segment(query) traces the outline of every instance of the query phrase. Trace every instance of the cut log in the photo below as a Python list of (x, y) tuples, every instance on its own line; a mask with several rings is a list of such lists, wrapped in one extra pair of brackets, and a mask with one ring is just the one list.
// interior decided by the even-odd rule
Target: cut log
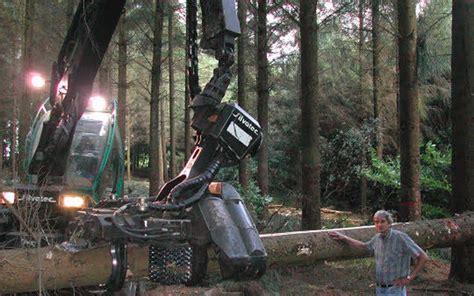
[[(111, 269), (111, 258), (108, 246), (104, 246), (75, 253), (69, 253), (55, 247), (36, 249), (26, 249), (4, 250), (0, 251), (0, 293), (5, 293), (37, 291), (41, 285), (41, 289), (54, 289), (95, 285), (107, 282)], [(270, 268), (276, 266), (286, 266), (296, 264), (310, 264), (318, 261), (357, 258), (368, 256), (362, 251), (352, 249), (342, 243), (330, 239), (327, 234), (328, 230), (294, 232), (260, 235), (268, 253), (268, 264)], [(470, 212), (462, 215), (446, 219), (430, 220), (399, 224), (395, 224), (394, 228), (406, 232), (424, 249), (448, 247), (461, 244), (474, 244), (474, 213)], [(146, 276), (148, 271), (148, 246), (129, 245), (128, 250), (128, 278), (137, 278)], [(373, 226), (337, 229), (349, 236), (362, 241), (368, 241), (375, 233)], [(217, 269), (216, 261), (211, 259), (209, 271), (214, 273)]]
[[(284, 266), (294, 264), (304, 264), (324, 260), (331, 260), (361, 258), (369, 255), (362, 250), (354, 249), (343, 243), (334, 241), (327, 235), (328, 230), (315, 230), (311, 231), (292, 232), (260, 235), (263, 241), (269, 256), (268, 262), (270, 267), (275, 266)], [(405, 232), (424, 249), (451, 247), (451, 246), (465, 243), (474, 244), (474, 212), (468, 212), (461, 215), (447, 219), (426, 220), (414, 222), (402, 223), (393, 224), (393, 228)], [(361, 241), (368, 241), (375, 233), (375, 228), (372, 226), (357, 227), (336, 229), (330, 229), (339, 231), (351, 237)]]

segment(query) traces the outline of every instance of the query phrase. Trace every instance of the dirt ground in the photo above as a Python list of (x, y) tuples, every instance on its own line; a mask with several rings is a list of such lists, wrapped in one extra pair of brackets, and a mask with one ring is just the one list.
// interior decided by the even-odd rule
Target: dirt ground
[[(375, 288), (373, 283), (374, 265), (371, 259), (361, 259), (336, 262), (324, 262), (318, 265), (299, 267), (293, 267), (275, 270), (269, 270), (259, 281), (242, 283), (222, 282), (205, 287), (165, 286), (156, 287), (145, 294), (149, 296), (168, 295), (204, 295), (208, 296), (227, 295), (315, 295), (374, 295)], [(474, 285), (461, 285), (448, 281), (449, 263), (444, 263), (437, 260), (431, 260), (418, 278), (414, 280), (408, 288), (408, 295), (474, 295)]]
[[(375, 295), (375, 289), (374, 284), (375, 266), (373, 258), (330, 262), (322, 262), (316, 265), (291, 267), (267, 270), (266, 274), (258, 281), (237, 283), (231, 282), (222, 282), (218, 279), (208, 279), (204, 286), (191, 288), (183, 286), (158, 286), (147, 292), (147, 296), (170, 295), (202, 295), (209, 296), (226, 295), (230, 296), (247, 295)], [(427, 264), (422, 272), (412, 283), (408, 288), (408, 295), (474, 295), (474, 285), (462, 285), (448, 281), (449, 269), (449, 260), (441, 259), (436, 253)], [(297, 209), (283, 207), (279, 205), (273, 205), (270, 210), (269, 215), (272, 219), (272, 226), (265, 228), (266, 231), (277, 229), (281, 231), (291, 226), (296, 227), (301, 213)], [(360, 225), (364, 224), (367, 220), (360, 216), (347, 212), (330, 209), (322, 209), (322, 217), (325, 227), (340, 227)]]

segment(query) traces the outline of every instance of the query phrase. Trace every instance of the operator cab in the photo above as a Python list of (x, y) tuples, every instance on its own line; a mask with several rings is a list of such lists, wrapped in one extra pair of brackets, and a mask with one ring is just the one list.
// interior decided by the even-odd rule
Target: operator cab
[[(49, 176), (46, 186), (59, 185), (63, 188), (58, 194), (73, 193), (78, 194), (88, 200), (83, 204), (89, 206), (97, 203), (107, 194), (115, 194), (119, 197), (122, 193), (123, 181), (123, 167), (124, 159), (122, 142), (119, 133), (116, 112), (118, 103), (108, 104), (104, 98), (95, 96), (90, 99), (88, 106), (77, 123), (67, 159), (65, 172), (63, 176)], [(50, 115), (49, 100), (46, 100), (39, 110), (27, 139), (27, 150), (31, 160), (40, 138), (44, 122), (48, 120)], [(30, 184), (37, 184), (37, 175), (28, 175)]]
[(99, 165), (103, 157), (105, 145), (107, 140), (108, 131), (111, 119), (110, 114), (99, 112), (85, 112), (77, 124), (75, 134), (72, 141), (70, 154), (68, 158), (68, 164), (66, 168), (65, 179), (66, 183), (70, 186), (82, 186), (91, 187), (99, 169)]

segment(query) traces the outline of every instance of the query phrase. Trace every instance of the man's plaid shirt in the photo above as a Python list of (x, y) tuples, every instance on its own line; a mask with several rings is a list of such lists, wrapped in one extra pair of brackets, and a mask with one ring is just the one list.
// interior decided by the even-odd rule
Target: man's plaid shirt
[(384, 284), (391, 285), (396, 279), (405, 278), (410, 274), (410, 258), (416, 259), (422, 252), (422, 250), (407, 234), (397, 230), (389, 229), (388, 233), (383, 237), (380, 233), (373, 237), (370, 241), (366, 242), (367, 249), (373, 254), (375, 254), (376, 264), (376, 282), (379, 284)]

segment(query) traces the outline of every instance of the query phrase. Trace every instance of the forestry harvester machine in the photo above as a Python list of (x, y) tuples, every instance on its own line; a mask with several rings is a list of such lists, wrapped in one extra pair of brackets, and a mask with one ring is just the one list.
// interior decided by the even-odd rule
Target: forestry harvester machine
[[(189, 88), (192, 99), (191, 107), (193, 114), (191, 125), (196, 132), (195, 147), (183, 170), (174, 178), (163, 185), (157, 196), (141, 197), (133, 201), (124, 200), (116, 190), (94, 202), (85, 202), (84, 207), (74, 213), (74, 218), (68, 226), (68, 235), (72, 243), (89, 246), (102, 243), (110, 243), (110, 252), (113, 260), (111, 274), (106, 287), (110, 291), (120, 289), (125, 279), (127, 268), (127, 243), (149, 244), (149, 279), (166, 284), (178, 283), (195, 284), (200, 282), (206, 274), (209, 248), (213, 248), (217, 256), (223, 278), (237, 280), (256, 279), (265, 272), (267, 255), (254, 223), (237, 191), (230, 184), (213, 181), (221, 167), (235, 165), (246, 156), (255, 154), (262, 140), (262, 133), (258, 122), (238, 105), (221, 102), (232, 77), (230, 69), (235, 59), (235, 40), (240, 33), (240, 25), (237, 17), (234, 0), (200, 0), (203, 30), (202, 47), (213, 51), (218, 64), (210, 80), (201, 92), (198, 82), (197, 65), (196, 0), (187, 0), (187, 20), (189, 32), (188, 60)], [(37, 184), (46, 184), (49, 178), (63, 175), (67, 170), (65, 163), (73, 148), (74, 137), (80, 130), (81, 117), (86, 111), (94, 79), (125, 4), (125, 0), (81, 0), (57, 60), (53, 65), (50, 98), (52, 109), (48, 118), (42, 125), (41, 134), (28, 167), (29, 173), (37, 175)]]

